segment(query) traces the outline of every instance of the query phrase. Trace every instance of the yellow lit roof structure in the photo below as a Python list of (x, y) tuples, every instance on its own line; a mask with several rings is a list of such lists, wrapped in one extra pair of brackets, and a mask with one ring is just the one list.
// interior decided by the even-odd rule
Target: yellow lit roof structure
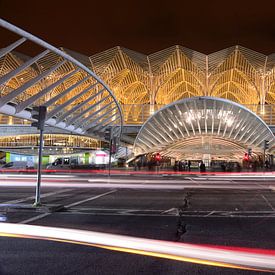
[(208, 55), (177, 45), (146, 56), (146, 55), (121, 47), (116, 47), (94, 55), (88, 58), (68, 50), (67, 52), (83, 61), (104, 80), (112, 90), (123, 108), (125, 122), (136, 121), (142, 124), (141, 115), (146, 118), (161, 107), (178, 100), (195, 96), (210, 96), (228, 99), (248, 107), (258, 114), (263, 114), (265, 105), (275, 104), (275, 53), (268, 56), (240, 46), (233, 46)]
[(109, 85), (114, 92), (120, 103), (125, 104), (145, 103), (150, 104), (161, 104), (165, 105), (178, 100), (195, 96), (212, 96), (225, 98), (243, 104), (275, 103), (275, 53), (268, 56), (240, 46), (233, 46), (211, 54), (207, 55), (177, 45), (152, 54), (147, 56), (121, 47), (116, 47), (94, 55), (89, 58), (91, 64), (91, 68)]
[[(240, 46), (233, 46), (208, 55), (200, 53), (182, 46), (176, 45), (152, 54), (146, 55), (118, 46), (96, 54), (89, 57), (67, 49), (63, 49), (63, 53), (73, 57), (102, 79), (110, 91), (106, 91), (95, 98), (89, 104), (91, 104), (100, 98), (104, 98), (111, 91), (121, 106), (126, 124), (142, 124), (150, 115), (163, 106), (178, 100), (195, 96), (212, 96), (231, 100), (246, 106), (258, 114), (264, 115), (266, 105), (275, 104), (275, 53), (268, 56)], [(57, 53), (49, 52), (40, 57), (35, 63), (19, 73), (2, 88), (1, 97), (7, 94), (10, 90), (15, 89), (41, 73), (46, 75), (43, 82), (37, 83), (28, 88), (27, 92), (12, 99), (17, 104), (43, 88), (41, 86), (47, 86), (63, 79), (62, 85), (57, 86), (44, 96), (39, 98), (35, 103), (44, 104), (47, 97), (52, 97), (71, 87), (74, 88), (63, 97), (59, 99), (58, 104), (63, 103), (78, 94), (80, 96), (73, 102), (69, 102), (67, 109), (78, 104), (88, 98), (89, 93), (83, 94), (79, 92), (94, 84), (92, 80), (84, 78), (88, 76), (85, 71), (77, 69), (71, 62), (66, 62)], [(27, 57), (17, 52), (12, 51), (0, 59), (0, 76), (13, 69), (26, 61)], [(16, 108), (20, 111), (27, 106), (30, 100)], [(101, 83), (91, 89), (96, 92), (101, 90)], [(58, 124), (65, 119), (65, 114), (56, 120)], [(104, 105), (110, 102), (111, 97), (100, 105)], [(275, 105), (271, 108), (269, 112), (275, 111)], [(111, 109), (113, 105), (107, 106), (107, 110)]]

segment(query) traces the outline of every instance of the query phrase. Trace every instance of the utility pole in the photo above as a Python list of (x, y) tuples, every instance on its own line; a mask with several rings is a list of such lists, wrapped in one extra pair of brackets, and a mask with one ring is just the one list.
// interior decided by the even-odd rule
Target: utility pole
[(42, 161), (43, 141), (43, 134), (45, 122), (47, 111), (47, 107), (45, 106), (41, 106), (37, 107), (33, 107), (31, 114), (32, 119), (37, 120), (30, 125), (40, 130), (39, 143), (38, 161), (37, 176), (36, 193), (35, 197), (35, 201), (33, 205), (35, 207), (41, 206), (40, 196), (41, 188), (41, 175)]

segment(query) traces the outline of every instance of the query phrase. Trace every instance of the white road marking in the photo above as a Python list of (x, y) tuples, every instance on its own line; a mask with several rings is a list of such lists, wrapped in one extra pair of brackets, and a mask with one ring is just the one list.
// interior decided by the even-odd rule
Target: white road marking
[(176, 210), (177, 212), (179, 211), (175, 208), (171, 208), (162, 212), (161, 213), (161, 214), (165, 214)]
[[(185, 178), (191, 181), (192, 183), (199, 184), (198, 180), (201, 180), (199, 179), (194, 178), (188, 177), (190, 178)], [(199, 183), (201, 183), (201, 184), (205, 182), (203, 181)], [(202, 180), (207, 180), (203, 178), (202, 178)]]
[(99, 211), (101, 210), (106, 211), (121, 212), (125, 211), (126, 212), (136, 212), (140, 211), (147, 212), (154, 212), (154, 211), (158, 212), (162, 213), (160, 212), (166, 211), (162, 209), (142, 209), (122, 208), (109, 208), (91, 207), (80, 207), (82, 208), (77, 208), (77, 211)]
[[(177, 215), (162, 214), (158, 213), (154, 214), (146, 213), (137, 213), (129, 212), (121, 213), (123, 212), (111, 213), (106, 213), (102, 212), (98, 213), (91, 213), (75, 212), (77, 213), (69, 212), (63, 212), (62, 215), (64, 214), (66, 215), (70, 214), (71, 215), (77, 214), (78, 215), (99, 215), (99, 214), (103, 216), (134, 216), (151, 217), (174, 217)], [(261, 217), (263, 217), (262, 215)]]
[[(31, 197), (26, 197), (21, 199), (13, 200), (0, 203), (0, 205), (3, 204), (15, 204), (20, 203), (25, 201), (30, 200), (35, 198), (35, 196), (29, 196)], [(72, 191), (72, 189), (66, 189), (64, 190), (65, 189), (57, 191), (56, 191), (43, 194), (41, 194), (40, 198), (44, 198), (55, 195), (67, 192)]]
[[(111, 191), (95, 196), (92, 197), (87, 199), (70, 204), (65, 206), (67, 208), (69, 208), (83, 203), (89, 201), (94, 200), (103, 196), (116, 192), (118, 190), (111, 190)], [(43, 218), (48, 216), (52, 214), (53, 213), (44, 213), (37, 216), (24, 220), (18, 223), (21, 224), (27, 224), (27, 223), (35, 221)]]
[(269, 207), (274, 211), (275, 211), (274, 207), (272, 205), (264, 195), (261, 195), (262, 197), (266, 202)]
[(26, 224), (30, 222), (38, 220), (50, 215), (52, 213), (45, 213), (41, 214), (37, 216), (24, 220), (18, 223), (21, 224)]
[(207, 217), (210, 216), (216, 212), (216, 210), (215, 212), (214, 210), (210, 212), (206, 215), (203, 217)]
[[(77, 212), (62, 212), (62, 215), (76, 215), (74, 214), (81, 215), (94, 215), (99, 216), (97, 215), (106, 216), (133, 216), (152, 217), (178, 217), (178, 215), (165, 214), (157, 213), (141, 213), (127, 212), (123, 213), (121, 212), (113, 213), (99, 212), (89, 213), (81, 212), (75, 211)], [(275, 218), (275, 214), (273, 211), (272, 213), (259, 215), (260, 214), (254, 215), (239, 215), (233, 214), (223, 215), (219, 214), (211, 215), (207, 217), (205, 215), (199, 214), (182, 214), (181, 217), (186, 217), (207, 218), (228, 218), (226, 217), (235, 218), (267, 218), (265, 217), (271, 218)]]
[(118, 212), (122, 215), (126, 215), (124, 214), (128, 215), (126, 214), (131, 215), (132, 215), (132, 211), (130, 210), (123, 210)]
[(110, 191), (105, 193), (89, 198), (73, 203), (65, 206), (65, 208), (70, 208), (83, 203), (97, 199), (104, 196), (108, 195), (112, 193), (117, 192), (117, 190), (112, 190)]

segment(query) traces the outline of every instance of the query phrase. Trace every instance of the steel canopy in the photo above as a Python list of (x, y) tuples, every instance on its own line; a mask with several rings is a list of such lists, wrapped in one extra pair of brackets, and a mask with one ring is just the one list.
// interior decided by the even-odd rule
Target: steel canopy
[(271, 148), (274, 143), (274, 138), (273, 134), (265, 122), (254, 113), (240, 104), (224, 99), (204, 96), (206, 97), (195, 97), (178, 101), (168, 105), (159, 110), (148, 119), (140, 130), (136, 138), (134, 146), (134, 153), (138, 155), (153, 152), (160, 152), (164, 155), (179, 158), (201, 158), (202, 154), (221, 155), (231, 158), (235, 158), (244, 152), (248, 148), (252, 148), (254, 152), (261, 152), (264, 140), (268, 140)]

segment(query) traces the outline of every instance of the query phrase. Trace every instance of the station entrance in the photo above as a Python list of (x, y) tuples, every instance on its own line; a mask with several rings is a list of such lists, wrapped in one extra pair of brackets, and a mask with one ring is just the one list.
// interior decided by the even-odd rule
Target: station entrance
[(202, 161), (208, 166), (213, 162), (226, 161), (241, 162), (248, 153), (250, 158), (254, 158), (259, 160), (264, 159), (263, 153), (264, 151), (264, 144), (268, 141), (269, 147), (266, 153), (272, 153), (274, 142), (274, 136), (272, 132), (263, 120), (254, 113), (245, 107), (237, 103), (225, 99), (210, 97), (192, 97), (194, 98), (185, 99), (178, 101), (164, 107), (150, 117), (141, 128), (136, 138), (134, 146), (134, 152), (136, 156), (151, 153), (159, 153), (164, 157), (168, 157), (180, 161), (187, 160)]

